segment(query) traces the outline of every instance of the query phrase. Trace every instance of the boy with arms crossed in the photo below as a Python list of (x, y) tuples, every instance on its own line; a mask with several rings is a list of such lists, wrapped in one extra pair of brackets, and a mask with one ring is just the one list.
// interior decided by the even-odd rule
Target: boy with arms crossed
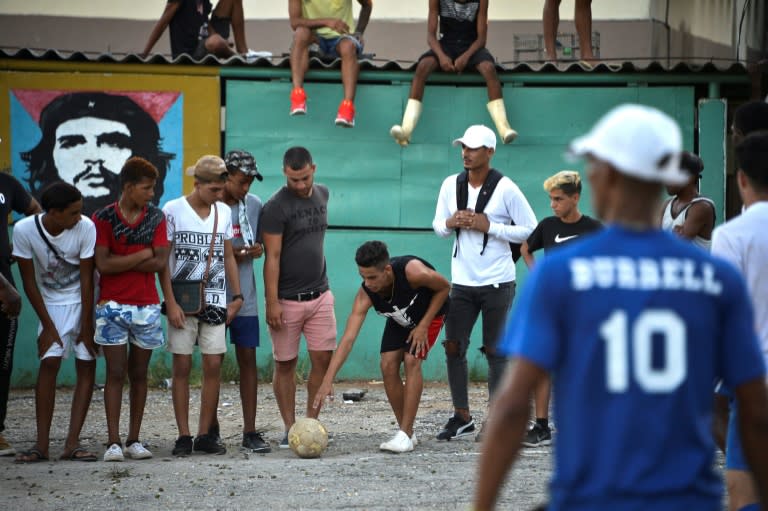
[[(120, 173), (122, 192), (119, 201), (94, 213), (93, 218), (97, 231), (95, 263), (100, 275), (100, 295), (96, 310), (96, 343), (101, 346), (106, 362), (107, 377), (104, 392), (104, 399), (107, 422), (108, 448), (104, 454), (103, 461), (124, 461), (124, 454), (133, 459), (148, 459), (153, 454), (138, 441), (147, 393), (147, 370), (153, 351), (164, 345), (159, 299), (154, 276), (167, 265), (169, 247), (165, 217), (162, 211), (151, 202), (159, 172), (151, 163), (141, 157), (132, 157), (126, 161)], [(125, 452), (120, 438), (119, 425), (123, 386), (127, 374), (130, 382), (130, 420)]]

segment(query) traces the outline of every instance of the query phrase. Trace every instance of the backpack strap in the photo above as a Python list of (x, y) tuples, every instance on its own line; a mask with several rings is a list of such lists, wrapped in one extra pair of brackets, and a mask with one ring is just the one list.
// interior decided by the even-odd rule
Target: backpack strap
[[(475, 213), (482, 213), (500, 180), (503, 176), (500, 172), (495, 169), (491, 168), (480, 190), (474, 209)], [(468, 198), (468, 170), (457, 174), (456, 189), (457, 210), (462, 210), (467, 208)], [(483, 243), (480, 255), (483, 255), (485, 249), (488, 241), (488, 233), (484, 233), (483, 238)], [(460, 228), (455, 229), (457, 241), (454, 252), (454, 257), (456, 257), (458, 248), (458, 240)]]

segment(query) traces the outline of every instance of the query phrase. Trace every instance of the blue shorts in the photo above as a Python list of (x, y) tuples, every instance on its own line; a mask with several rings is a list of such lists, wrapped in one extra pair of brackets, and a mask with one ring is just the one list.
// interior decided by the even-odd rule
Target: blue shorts
[(96, 317), (94, 338), (96, 343), (103, 346), (123, 345), (129, 342), (141, 348), (151, 350), (161, 347), (166, 343), (163, 335), (160, 310), (160, 304), (155, 304), (142, 306), (122, 304), (112, 301), (107, 302), (98, 304), (95, 309)]
[(356, 45), (358, 58), (362, 52), (363, 47), (358, 39), (350, 35), (343, 35), (339, 37), (324, 38), (318, 35), (316, 38), (321, 53), (330, 58), (341, 58), (337, 51), (337, 44), (344, 39), (349, 39)]
[(231, 343), (237, 346), (247, 348), (256, 348), (260, 345), (259, 324), (259, 320), (258, 316), (238, 316), (228, 325)]

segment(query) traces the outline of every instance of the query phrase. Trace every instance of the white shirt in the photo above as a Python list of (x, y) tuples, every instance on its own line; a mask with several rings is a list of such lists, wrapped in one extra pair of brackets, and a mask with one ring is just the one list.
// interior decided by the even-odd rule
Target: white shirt
[[(482, 286), (514, 281), (516, 277), (515, 267), (508, 242), (520, 243), (525, 242), (537, 224), (535, 215), (527, 200), (515, 183), (505, 176), (498, 183), (483, 212), (489, 219), (488, 243), (482, 256), (483, 232), (463, 228), (453, 246), (457, 256), (452, 257), (451, 270), (453, 283), (468, 286)], [(441, 237), (455, 236), (455, 230), (447, 227), (445, 222), (457, 211), (456, 192), (456, 174), (445, 178), (439, 193), (433, 225), (434, 232)], [(481, 187), (473, 188), (470, 183), (468, 187), (468, 196), (467, 207), (474, 209)], [(510, 224), (514, 219), (515, 225)]]
[[(95, 224), (88, 218), (81, 215), (81, 219), (73, 228), (65, 230), (53, 237), (45, 228), (42, 221), (44, 213), (25, 218), (16, 223), (13, 233), (13, 255), (19, 258), (33, 260), (36, 281), (42, 297), (46, 305), (68, 305), (81, 303), (80, 270), (80, 260), (93, 257), (96, 238)], [(35, 217), (39, 217), (42, 230), (61, 258), (59, 260), (42, 238), (35, 224)]]
[(768, 364), (768, 237), (764, 230), (768, 222), (768, 202), (758, 202), (753, 204), (739, 216), (716, 228), (713, 233), (712, 248), (712, 253), (729, 261), (734, 264), (745, 278), (755, 311), (756, 330), (761, 341), (764, 354)]
[[(169, 201), (163, 208), (167, 221), (168, 239), (173, 246), (169, 259), (169, 267), (172, 279), (199, 280), (204, 278), (214, 225), (214, 210), (212, 205), (208, 216), (203, 220), (189, 203), (185, 196)], [(230, 207), (223, 202), (215, 202), (218, 212), (217, 232), (209, 273), (208, 284), (205, 289), (205, 303), (226, 309), (226, 284), (224, 262), (224, 240), (232, 240), (233, 234)]]

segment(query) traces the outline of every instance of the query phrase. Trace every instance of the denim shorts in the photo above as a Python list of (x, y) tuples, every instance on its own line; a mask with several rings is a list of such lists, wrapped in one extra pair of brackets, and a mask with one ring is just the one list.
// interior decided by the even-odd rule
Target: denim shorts
[(337, 37), (325, 38), (318, 35), (316, 38), (320, 51), (324, 56), (335, 59), (340, 57), (337, 51), (338, 43), (345, 39), (349, 39), (356, 45), (358, 58), (361, 55), (363, 47), (358, 39), (350, 35), (344, 35)]
[(159, 304), (155, 304), (140, 306), (134, 305), (120, 304), (114, 301), (108, 301), (96, 305), (95, 342), (100, 345), (112, 346), (130, 343), (144, 349), (152, 350), (164, 346), (165, 340), (162, 329), (161, 317)]

